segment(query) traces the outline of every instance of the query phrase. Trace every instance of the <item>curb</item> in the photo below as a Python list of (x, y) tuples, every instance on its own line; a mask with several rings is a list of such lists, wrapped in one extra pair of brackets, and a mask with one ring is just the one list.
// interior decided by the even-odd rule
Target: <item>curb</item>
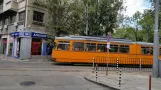
[(26, 60), (15, 59), (15, 60), (1, 59), (0, 60), (0, 61), (4, 61), (15, 62), (23, 62), (36, 63), (49, 63), (49, 64), (54, 62), (48, 61), (43, 61), (39, 60), (41, 61), (37, 60), (38, 61), (30, 60), (26, 59)]
[(120, 90), (120, 89), (112, 87), (108, 85), (98, 82), (95, 81), (88, 78), (84, 76), (84, 80), (85, 78), (86, 80), (99, 85), (105, 87), (110, 88), (114, 90)]

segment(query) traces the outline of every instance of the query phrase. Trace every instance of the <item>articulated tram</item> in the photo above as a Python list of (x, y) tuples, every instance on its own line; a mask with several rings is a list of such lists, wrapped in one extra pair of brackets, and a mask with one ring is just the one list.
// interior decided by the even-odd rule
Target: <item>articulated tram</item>
[[(110, 62), (110, 58), (115, 59), (119, 59), (121, 64), (133, 64), (137, 59), (142, 60), (140, 59), (144, 60), (144, 64), (152, 65), (153, 45), (153, 43), (139, 42), (134, 42), (131, 40), (123, 39), (119, 39), (115, 38), (111, 39), (110, 48), (111, 49), (107, 50), (107, 38), (105, 37), (99, 37), (81, 36), (69, 36), (67, 37), (56, 37), (55, 42), (54, 40), (55, 46), (55, 48), (53, 48), (52, 53), (52, 59), (56, 61), (56, 62), (71, 63), (92, 63), (93, 61), (92, 59), (96, 57), (108, 57), (109, 62), (107, 63), (115, 63), (115, 60), (114, 62), (112, 61)], [(159, 53), (159, 59), (161, 56), (161, 48), (158, 48), (160, 52)], [(130, 61), (125, 61), (125, 58), (131, 58)], [(108, 53), (107, 51), (109, 51), (109, 55)], [(134, 58), (136, 59), (132, 59), (132, 58)], [(139, 63), (140, 62), (136, 63), (139, 64)], [(105, 61), (104, 63), (106, 63)]]

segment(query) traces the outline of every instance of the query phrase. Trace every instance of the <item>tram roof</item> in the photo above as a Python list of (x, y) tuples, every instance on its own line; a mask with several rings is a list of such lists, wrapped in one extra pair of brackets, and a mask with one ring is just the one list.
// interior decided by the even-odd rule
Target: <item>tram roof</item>
[[(71, 36), (60, 37), (56, 37), (56, 39), (70, 40), (87, 40), (94, 41), (103, 42), (107, 42), (107, 37), (99, 37), (85, 36), (81, 36), (69, 35)], [(133, 42), (132, 40), (119, 38), (111, 38), (111, 42), (121, 43), (128, 44), (135, 44), (136, 43), (142, 45), (153, 46), (153, 43), (141, 42)]]
[[(85, 40), (98, 41), (106, 42), (107, 40), (107, 38), (105, 37), (99, 37), (85, 36), (81, 36), (69, 35), (71, 36), (60, 37), (56, 37), (56, 39), (60, 39), (69, 40)], [(111, 38), (111, 42), (116, 41), (121, 41), (128, 42), (132, 42), (132, 40), (125, 39), (115, 38)]]

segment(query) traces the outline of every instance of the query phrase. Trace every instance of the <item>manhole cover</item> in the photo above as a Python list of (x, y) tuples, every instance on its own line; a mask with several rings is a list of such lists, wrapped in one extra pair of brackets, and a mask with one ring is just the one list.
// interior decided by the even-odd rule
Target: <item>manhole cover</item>
[(23, 86), (31, 86), (35, 85), (35, 82), (33, 81), (23, 81), (25, 82), (21, 82), (20, 85)]

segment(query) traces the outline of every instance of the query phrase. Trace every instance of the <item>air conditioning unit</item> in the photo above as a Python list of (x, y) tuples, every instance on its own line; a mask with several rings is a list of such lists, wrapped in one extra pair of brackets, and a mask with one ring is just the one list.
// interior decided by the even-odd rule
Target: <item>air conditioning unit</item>
[(7, 29), (9, 27), (6, 25), (4, 25), (4, 28)]
[(18, 25), (16, 21), (14, 24), (14, 26), (17, 26)]

